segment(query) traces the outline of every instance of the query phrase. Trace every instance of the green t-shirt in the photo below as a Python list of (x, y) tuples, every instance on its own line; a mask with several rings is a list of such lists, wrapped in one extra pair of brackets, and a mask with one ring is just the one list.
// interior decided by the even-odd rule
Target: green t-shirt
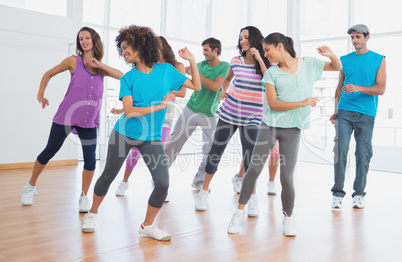
[[(189, 100), (187, 104), (187, 107), (194, 112), (211, 117), (213, 117), (216, 110), (217, 110), (219, 103), (219, 96), (220, 90), (215, 92), (209, 89), (202, 84), (201, 85), (201, 91), (194, 91)], [(204, 60), (204, 61), (197, 63), (198, 69), (200, 74), (206, 78), (214, 81), (220, 76), (225, 78), (229, 68), (229, 63), (222, 61), (219, 65), (214, 67), (210, 67), (208, 62)]]

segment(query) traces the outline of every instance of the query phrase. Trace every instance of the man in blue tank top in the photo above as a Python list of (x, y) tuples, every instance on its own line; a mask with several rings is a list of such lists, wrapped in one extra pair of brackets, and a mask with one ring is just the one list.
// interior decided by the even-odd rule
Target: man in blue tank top
[(355, 51), (347, 55), (340, 58), (342, 63), (343, 68), (339, 75), (339, 80), (335, 95), (335, 112), (330, 119), (335, 126), (336, 133), (334, 151), (334, 185), (331, 190), (333, 195), (332, 208), (342, 208), (342, 200), (346, 193), (343, 189), (344, 185), (346, 165), (350, 139), (353, 131), (356, 144), (355, 154), (356, 158), (356, 174), (353, 186), (353, 208), (364, 208), (365, 203), (364, 199), (365, 193), (364, 191), (366, 184), (370, 160), (373, 154), (372, 145), (372, 138), (374, 125), (378, 104), (378, 95), (383, 95), (386, 88), (386, 69), (385, 56), (380, 55), (368, 49), (367, 44), (370, 37), (370, 32), (368, 26), (361, 24), (356, 24), (347, 31), (351, 38)]

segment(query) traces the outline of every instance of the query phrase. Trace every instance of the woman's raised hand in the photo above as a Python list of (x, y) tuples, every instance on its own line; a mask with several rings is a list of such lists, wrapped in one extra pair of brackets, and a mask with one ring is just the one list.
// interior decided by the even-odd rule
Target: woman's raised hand
[(179, 50), (178, 53), (179, 51), (179, 56), (184, 59), (189, 61), (193, 59), (194, 60), (195, 60), (194, 55), (189, 51), (187, 47), (184, 48)]
[(334, 55), (334, 53), (331, 48), (325, 45), (318, 47), (317, 50), (319, 54), (326, 57), (330, 57), (330, 56)]

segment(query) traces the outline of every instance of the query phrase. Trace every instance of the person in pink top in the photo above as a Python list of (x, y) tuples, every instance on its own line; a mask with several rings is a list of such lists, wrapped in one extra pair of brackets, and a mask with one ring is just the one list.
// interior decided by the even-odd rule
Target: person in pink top
[(104, 76), (109, 76), (119, 80), (123, 73), (118, 70), (101, 63), (104, 53), (103, 44), (99, 35), (94, 29), (87, 27), (82, 27), (79, 31), (76, 38), (76, 55), (68, 57), (43, 75), (38, 92), (37, 99), (43, 108), (49, 105), (49, 101), (44, 96), (45, 90), (51, 78), (56, 75), (68, 70), (71, 74), (71, 79), (65, 96), (58, 109), (53, 121), (47, 145), (44, 150), (40, 153), (35, 162), (30, 180), (25, 185), (21, 199), (21, 204), (25, 206), (29, 206), (33, 204), (33, 197), (36, 192), (36, 187), (37, 179), (44, 169), (49, 160), (58, 152), (68, 135), (73, 131), (78, 134), (81, 141), (84, 158), (84, 168), (82, 176), (82, 190), (79, 205), (79, 212), (88, 212), (90, 207), (89, 201), (86, 195), (92, 180), (94, 174), (96, 161), (95, 153), (97, 140), (97, 129), (99, 126), (99, 117), (102, 101), (104, 87), (103, 82)]

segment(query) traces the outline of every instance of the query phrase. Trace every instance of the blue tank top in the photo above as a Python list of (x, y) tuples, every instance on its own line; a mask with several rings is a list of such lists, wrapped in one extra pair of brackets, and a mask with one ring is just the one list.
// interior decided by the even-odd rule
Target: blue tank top
[[(367, 87), (376, 85), (376, 77), (382, 61), (385, 56), (376, 53), (372, 51), (369, 51), (364, 54), (357, 54), (354, 52), (340, 58), (343, 68), (342, 70), (345, 76), (343, 85), (352, 84), (359, 86), (363, 86)], [(377, 112), (378, 104), (378, 96), (365, 94), (361, 92), (348, 93), (348, 94), (342, 91), (338, 105), (338, 109), (356, 112), (375, 117)]]

